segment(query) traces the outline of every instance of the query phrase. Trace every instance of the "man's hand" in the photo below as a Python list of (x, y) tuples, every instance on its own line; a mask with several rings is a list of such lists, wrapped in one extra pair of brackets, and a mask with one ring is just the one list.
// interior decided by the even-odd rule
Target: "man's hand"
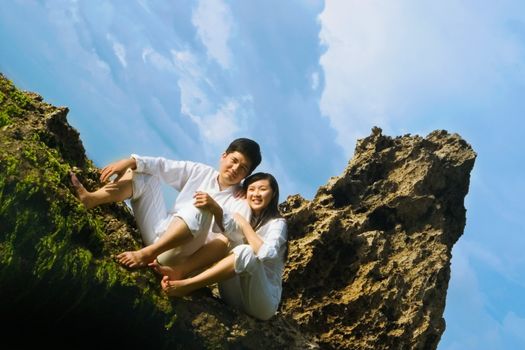
[(109, 180), (113, 175), (118, 175), (113, 179), (113, 183), (117, 181), (124, 175), (128, 168), (136, 169), (136, 161), (132, 157), (128, 159), (123, 159), (108, 165), (101, 170), (100, 181), (105, 182)]
[(213, 213), (219, 205), (217, 203), (208, 193), (200, 191), (196, 191), (193, 197), (195, 201), (194, 202), (194, 206), (198, 208), (206, 209)]
[(215, 219), (216, 224), (217, 224), (222, 232), (224, 232), (223, 219), (223, 212), (220, 206), (208, 193), (200, 191), (196, 191), (193, 197), (195, 199), (194, 206), (198, 208), (205, 209), (211, 212)]

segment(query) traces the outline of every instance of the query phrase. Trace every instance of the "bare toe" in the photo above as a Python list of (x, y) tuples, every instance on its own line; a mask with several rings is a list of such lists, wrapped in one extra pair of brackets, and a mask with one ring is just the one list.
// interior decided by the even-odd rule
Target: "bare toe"
[(70, 173), (70, 177), (71, 181), (72, 184), (75, 189), (83, 189), (83, 185), (81, 183), (78, 179), (76, 175), (76, 174), (71, 171)]
[(139, 268), (146, 267), (152, 260), (141, 250), (136, 251), (131, 251), (122, 253), (117, 256), (119, 263), (127, 267), (132, 268)]

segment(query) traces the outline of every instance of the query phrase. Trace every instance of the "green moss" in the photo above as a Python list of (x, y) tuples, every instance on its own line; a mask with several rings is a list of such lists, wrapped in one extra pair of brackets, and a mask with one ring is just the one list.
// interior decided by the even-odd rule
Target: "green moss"
[(64, 258), (64, 263), (62, 266), (63, 270), (72, 274), (75, 278), (79, 278), (80, 280), (84, 280), (89, 277), (90, 268), (92, 263), (93, 257), (92, 253), (88, 250), (80, 247), (76, 247), (71, 251), (66, 254)]
[(67, 246), (67, 242), (63, 241), (58, 241), (52, 236), (46, 236), (42, 238), (36, 248), (37, 257), (35, 263), (34, 268), (34, 272), (37, 277), (42, 278), (45, 274), (53, 269), (57, 260), (65, 255)]
[(8, 239), (7, 241), (1, 242), (0, 243), (0, 264), (3, 265), (10, 265), (13, 259), (14, 251), (12, 243)]
[(6, 111), (2, 110), (0, 112), (0, 127), (2, 127), (6, 125), (8, 125), (12, 123), (11, 119)]
[(3, 170), (6, 177), (9, 176), (16, 174), (16, 170), (18, 169), (19, 165), (20, 162), (18, 158), (9, 154), (5, 153), (4, 155), (3, 151), (0, 160), (0, 170)]
[(109, 286), (113, 286), (119, 279), (120, 272), (119, 274), (118, 268), (114, 262), (103, 260), (96, 265), (95, 272), (95, 277), (98, 282), (106, 282)]
[[(37, 312), (44, 308), (46, 314), (57, 309), (60, 317), (65, 317), (71, 311), (97, 316), (96, 309), (103, 305), (108, 309), (108, 314), (123, 315), (131, 320), (148, 320), (148, 326), (152, 333), (164, 327), (168, 320), (166, 314), (173, 313), (170, 301), (161, 293), (156, 275), (150, 271), (129, 271), (114, 261), (111, 254), (140, 244), (133, 241), (131, 235), (133, 231), (131, 227), (125, 232), (109, 227), (108, 223), (119, 221), (125, 224), (129, 214), (115, 205), (87, 211), (74, 195), (69, 180), (69, 173), (72, 165), (64, 160), (63, 149), (49, 148), (56, 145), (59, 138), (52, 130), (44, 129), (38, 111), (45, 110), (47, 114), (52, 107), (42, 108), (0, 74), (0, 126), (11, 124), (8, 128), (0, 128), (0, 287), (0, 300), (8, 300), (7, 295), (17, 294), (12, 315), (18, 315), (18, 308), (32, 305)], [(83, 150), (73, 149), (71, 162), (80, 167), (81, 174), (91, 181), (96, 179), (96, 172), (91, 161), (74, 163), (80, 157), (84, 157)], [(71, 139), (71, 145), (78, 148), (80, 144)], [(117, 322), (132, 322), (119, 317)], [(52, 305), (53, 309), (45, 309), (46, 305)], [(174, 321), (167, 328), (173, 327)]]
[(10, 124), (12, 124), (12, 119), (21, 117), (26, 113), (25, 111), (32, 108), (32, 101), (25, 93), (17, 89), (12, 83), (12, 82), (6, 79), (2, 76), (0, 80), (0, 127)]
[(10, 98), (15, 104), (17, 106), (22, 109), (27, 109), (32, 106), (31, 105), (31, 100), (26, 94), (19, 90), (15, 88), (12, 91)]
[(7, 100), (11, 100), (18, 106), (22, 108), (27, 108), (31, 104), (31, 100), (26, 94), (15, 87), (13, 83), (9, 80), (1, 76), (0, 79), (0, 91), (2, 95), (0, 99), (0, 104)]

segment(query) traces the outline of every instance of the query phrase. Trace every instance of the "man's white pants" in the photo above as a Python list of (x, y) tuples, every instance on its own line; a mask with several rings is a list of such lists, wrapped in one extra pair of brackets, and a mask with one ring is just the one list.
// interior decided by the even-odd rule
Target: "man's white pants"
[(178, 217), (184, 221), (193, 235), (193, 239), (189, 242), (181, 246), (167, 251), (158, 256), (157, 260), (164, 265), (172, 265), (188, 257), (204, 245), (209, 232), (213, 215), (208, 211), (199, 209), (192, 205), (188, 205), (174, 214), (170, 214), (167, 210), (162, 193), (161, 183), (158, 177), (143, 173), (138, 173), (134, 172), (132, 181), (133, 187), (133, 193), (131, 199), (131, 206), (140, 232), (145, 245), (151, 245), (160, 238), (167, 230), (174, 217)]

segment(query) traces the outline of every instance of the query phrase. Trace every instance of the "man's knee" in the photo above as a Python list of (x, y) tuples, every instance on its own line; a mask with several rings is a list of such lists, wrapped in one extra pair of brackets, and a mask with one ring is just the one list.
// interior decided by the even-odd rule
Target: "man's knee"
[(155, 176), (148, 174), (135, 172), (130, 169), (128, 169), (119, 181), (128, 181), (131, 185), (131, 198), (136, 200), (142, 197), (144, 193), (148, 193), (148, 196), (155, 199), (162, 195), (161, 191), (161, 187), (160, 180)]
[(206, 236), (210, 227), (213, 215), (209, 211), (200, 209), (192, 205), (188, 205), (177, 212), (176, 216), (182, 220), (187, 226), (192, 235), (195, 237), (205, 234)]

